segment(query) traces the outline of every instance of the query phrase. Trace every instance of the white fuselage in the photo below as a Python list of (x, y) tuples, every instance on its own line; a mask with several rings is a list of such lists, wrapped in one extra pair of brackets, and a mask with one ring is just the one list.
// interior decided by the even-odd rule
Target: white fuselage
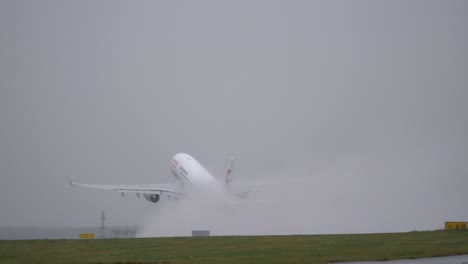
[(133, 185), (116, 185), (77, 183), (69, 179), (69, 183), (74, 186), (98, 189), (110, 190), (119, 192), (123, 196), (127, 193), (135, 193), (139, 198), (142, 194), (149, 202), (157, 203), (163, 194), (169, 198), (174, 197), (188, 196), (201, 198), (205, 200), (219, 200), (224, 197), (229, 197), (233, 192), (229, 186), (234, 159), (231, 155), (224, 182), (223, 184), (214, 177), (193, 157), (184, 153), (179, 153), (172, 158), (170, 167), (173, 175), (178, 181), (165, 184)]
[(213, 190), (220, 190), (220, 184), (197, 160), (188, 154), (182, 153), (178, 153), (172, 158), (171, 163), (171, 171), (174, 177), (184, 186), (185, 190), (189, 192), (198, 191), (203, 191), (208, 189)]

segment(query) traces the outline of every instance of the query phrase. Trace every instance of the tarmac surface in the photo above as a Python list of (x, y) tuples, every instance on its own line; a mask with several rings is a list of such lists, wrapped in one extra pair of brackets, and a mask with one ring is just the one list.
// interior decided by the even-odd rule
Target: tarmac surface
[(439, 257), (433, 258), (411, 259), (398, 260), (384, 261), (376, 261), (354, 262), (344, 262), (347, 264), (468, 264), (468, 255), (457, 255), (459, 256)]

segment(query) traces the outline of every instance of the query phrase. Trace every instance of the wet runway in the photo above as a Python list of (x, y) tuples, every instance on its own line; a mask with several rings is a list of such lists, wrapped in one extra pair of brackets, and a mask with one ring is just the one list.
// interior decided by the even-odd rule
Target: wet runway
[(433, 258), (412, 259), (410, 260), (407, 259), (403, 260), (380, 261), (353, 262), (346, 262), (346, 264), (468, 264), (468, 255), (460, 255), (458, 256), (441, 257)]

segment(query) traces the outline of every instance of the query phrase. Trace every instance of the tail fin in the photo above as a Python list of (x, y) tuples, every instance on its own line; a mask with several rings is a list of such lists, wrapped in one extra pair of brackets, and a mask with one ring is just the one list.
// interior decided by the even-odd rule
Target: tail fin
[(234, 166), (234, 158), (232, 153), (229, 161), (225, 178), (225, 184), (226, 188), (229, 188), (229, 185), (232, 180), (231, 177), (233, 172)]

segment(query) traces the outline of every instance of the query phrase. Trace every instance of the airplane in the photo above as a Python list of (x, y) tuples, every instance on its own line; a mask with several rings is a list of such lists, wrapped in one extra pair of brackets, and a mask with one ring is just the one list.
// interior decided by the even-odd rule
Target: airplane
[(99, 189), (110, 190), (118, 192), (123, 196), (127, 193), (132, 193), (136, 194), (138, 198), (142, 195), (148, 201), (155, 203), (159, 202), (161, 198), (165, 196), (170, 200), (177, 200), (181, 197), (187, 196), (196, 193), (205, 193), (208, 191), (218, 193), (231, 194), (240, 198), (247, 198), (249, 188), (256, 188), (254, 186), (239, 188), (231, 188), (232, 176), (234, 164), (234, 158), (231, 154), (223, 184), (214, 177), (194, 158), (190, 154), (178, 153), (171, 159), (170, 168), (172, 174), (177, 181), (165, 184), (124, 185), (109, 185), (87, 184), (74, 182), (69, 178), (70, 185), (74, 186)]

